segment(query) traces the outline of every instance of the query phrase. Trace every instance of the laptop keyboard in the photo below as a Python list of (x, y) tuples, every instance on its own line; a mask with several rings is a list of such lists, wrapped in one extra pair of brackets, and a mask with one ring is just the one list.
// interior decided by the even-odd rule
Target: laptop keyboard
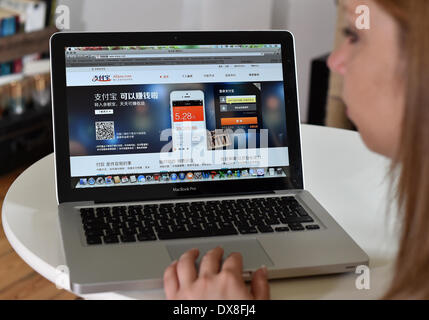
[(299, 231), (320, 229), (320, 227), (298, 202), (294, 197), (283, 197), (257, 198), (248, 199), (171, 203), (106, 207), (84, 208), (80, 209), (82, 221), (87, 243), (89, 245), (161, 240), (234, 235)]

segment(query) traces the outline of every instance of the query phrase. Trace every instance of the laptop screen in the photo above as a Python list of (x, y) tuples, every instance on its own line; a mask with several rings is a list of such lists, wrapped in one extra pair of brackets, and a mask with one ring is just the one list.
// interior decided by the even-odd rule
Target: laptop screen
[(66, 90), (69, 134), (71, 188), (102, 188), (120, 186), (205, 182), (224, 180), (281, 178), (289, 176), (289, 159), (282, 63), (281, 44), (266, 44), (163, 46), (66, 47)]

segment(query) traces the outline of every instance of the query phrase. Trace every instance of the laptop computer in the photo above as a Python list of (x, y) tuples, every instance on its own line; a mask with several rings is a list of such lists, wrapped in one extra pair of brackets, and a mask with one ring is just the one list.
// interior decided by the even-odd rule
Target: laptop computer
[(294, 41), (293, 35), (286, 31), (246, 31), (238, 32), (69, 33), (56, 33), (51, 39), (52, 92), (57, 200), (61, 237), (66, 263), (70, 271), (70, 288), (78, 294), (111, 291), (161, 288), (164, 269), (188, 249), (196, 247), (201, 250), (200, 259), (206, 251), (219, 245), (225, 249), (225, 257), (231, 252), (241, 252), (244, 260), (244, 279), (249, 280), (253, 271), (263, 265), (267, 266), (269, 279), (355, 271), (356, 266), (369, 263), (368, 256), (363, 251), (304, 187)]

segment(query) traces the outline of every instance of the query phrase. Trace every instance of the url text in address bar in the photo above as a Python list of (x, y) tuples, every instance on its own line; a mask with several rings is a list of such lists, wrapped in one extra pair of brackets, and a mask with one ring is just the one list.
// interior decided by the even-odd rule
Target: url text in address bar
[(262, 52), (250, 52), (246, 53), (193, 53), (171, 54), (135, 54), (113, 55), (93, 55), (97, 59), (103, 59), (110, 58), (108, 59), (127, 58), (158, 58), (163, 57), (167, 58), (174, 57), (218, 57), (241, 56), (262, 56), (265, 54)]

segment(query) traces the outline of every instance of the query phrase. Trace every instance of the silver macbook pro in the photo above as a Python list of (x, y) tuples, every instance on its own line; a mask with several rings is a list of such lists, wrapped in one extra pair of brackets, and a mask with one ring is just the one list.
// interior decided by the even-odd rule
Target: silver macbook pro
[(71, 290), (79, 294), (109, 291), (162, 288), (164, 269), (187, 250), (196, 247), (200, 249), (200, 258), (209, 250), (220, 245), (225, 249), (225, 257), (231, 252), (241, 252), (244, 262), (244, 279), (250, 279), (253, 271), (265, 264), (270, 279), (355, 271), (356, 266), (368, 263), (368, 256), (363, 251), (304, 187), (294, 42), (292, 34), (286, 31), (243, 31), (235, 32), (64, 33), (57, 33), (51, 39), (52, 92), (58, 210), (62, 243), (70, 277)]

